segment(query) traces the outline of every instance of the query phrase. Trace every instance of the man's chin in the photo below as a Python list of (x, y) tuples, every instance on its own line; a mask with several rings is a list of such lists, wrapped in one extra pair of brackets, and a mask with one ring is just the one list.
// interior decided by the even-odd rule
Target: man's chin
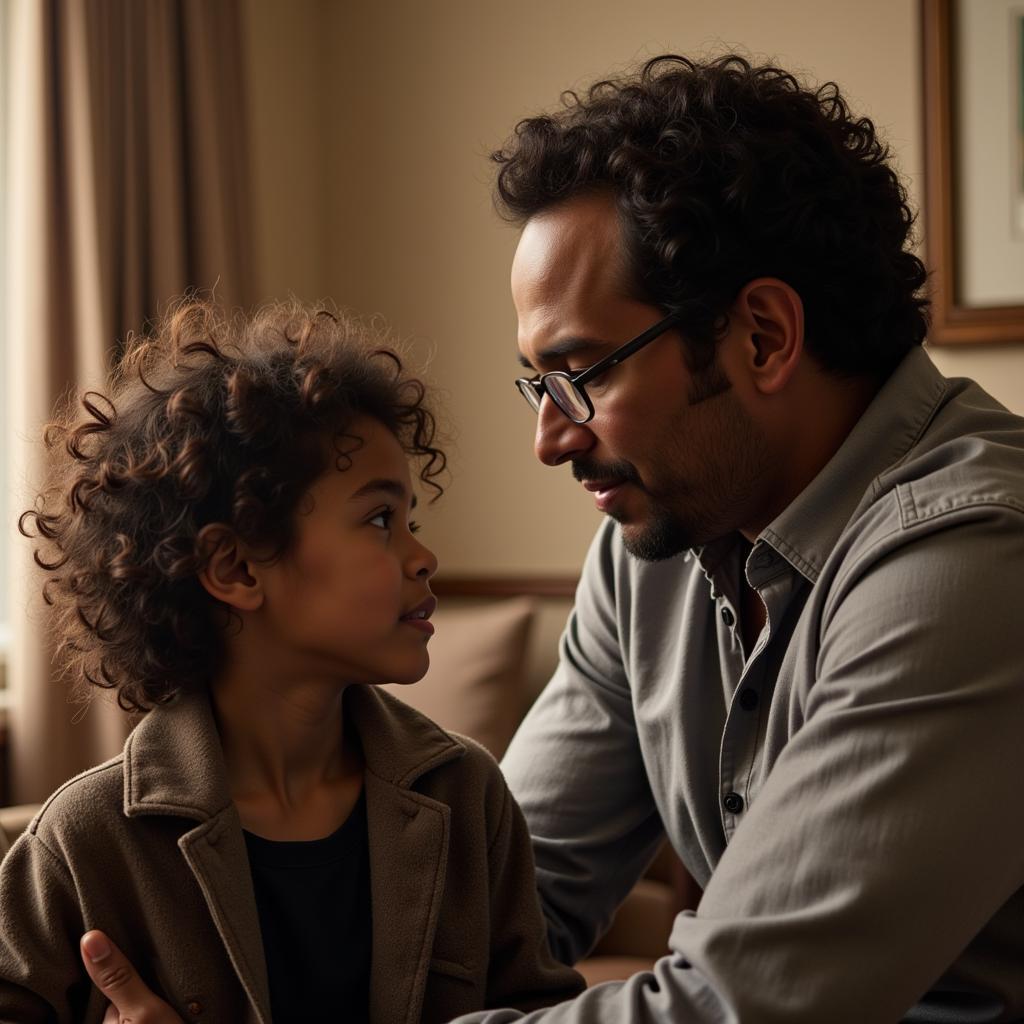
[(693, 547), (694, 543), (691, 532), (677, 521), (666, 516), (659, 516), (642, 523), (632, 522), (624, 522), (621, 518), (615, 517), (619, 523), (623, 546), (632, 557), (645, 561), (659, 561), (671, 558)]

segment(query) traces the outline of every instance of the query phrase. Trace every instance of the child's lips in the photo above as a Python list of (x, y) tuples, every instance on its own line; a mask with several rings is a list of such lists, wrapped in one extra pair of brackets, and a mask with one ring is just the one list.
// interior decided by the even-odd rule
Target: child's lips
[(401, 616), (399, 622), (432, 636), (436, 627), (428, 620), (436, 609), (437, 599), (431, 595), (426, 598), (408, 612)]

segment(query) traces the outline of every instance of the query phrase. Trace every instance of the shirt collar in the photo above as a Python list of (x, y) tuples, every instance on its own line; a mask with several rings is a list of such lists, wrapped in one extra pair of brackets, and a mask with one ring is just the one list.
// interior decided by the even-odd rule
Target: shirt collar
[[(172, 703), (152, 709), (129, 736), (124, 747), (124, 808), (126, 815), (167, 814), (205, 820), (216, 816), (231, 804), (221, 744), (207, 692), (180, 694)], [(465, 746), (423, 715), (376, 687), (357, 685), (346, 696), (345, 707), (363, 747), (367, 770), (397, 787), (408, 788), (423, 774), (465, 753)]]
[(759, 538), (773, 547), (813, 584), (844, 528), (857, 511), (877, 497), (879, 477), (913, 450), (939, 407), (950, 386), (921, 347), (911, 349), (879, 391), (836, 453), (797, 498), (763, 531)]

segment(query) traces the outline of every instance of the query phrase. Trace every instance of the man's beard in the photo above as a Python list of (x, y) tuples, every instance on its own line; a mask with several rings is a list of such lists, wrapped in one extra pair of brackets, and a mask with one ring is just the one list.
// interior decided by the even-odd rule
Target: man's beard
[[(720, 509), (714, 501), (706, 509), (690, 495), (688, 514), (685, 518), (668, 506), (667, 501), (679, 502), (689, 489), (682, 481), (662, 481), (656, 493), (644, 485), (635, 467), (625, 461), (605, 467), (583, 455), (572, 461), (572, 472), (577, 481), (611, 479), (628, 482), (646, 494), (651, 508), (643, 526), (625, 527), (612, 510), (608, 515), (619, 521), (623, 545), (631, 556), (644, 561), (662, 561), (717, 539), (730, 531), (722, 526), (723, 514), (730, 510), (728, 479), (721, 473), (710, 472), (705, 484), (724, 501)], [(729, 392), (731, 385), (716, 363), (694, 375), (686, 401), (689, 408)], [(675, 460), (675, 452), (665, 450), (659, 461), (671, 467)]]
[(650, 520), (641, 528), (631, 531), (620, 527), (623, 544), (629, 554), (638, 559), (651, 562), (669, 559), (695, 546), (699, 542), (694, 537), (692, 530), (665, 509), (660, 508), (653, 510)]
[[(702, 542), (702, 538), (695, 537), (693, 526), (684, 522), (661, 504), (655, 496), (644, 486), (636, 469), (629, 462), (621, 462), (610, 465), (602, 465), (583, 455), (572, 461), (572, 474), (578, 481), (612, 479), (628, 483), (645, 493), (651, 505), (650, 515), (644, 526), (621, 530), (624, 546), (629, 554), (644, 561), (657, 561), (670, 558)], [(613, 510), (607, 514), (621, 523)]]

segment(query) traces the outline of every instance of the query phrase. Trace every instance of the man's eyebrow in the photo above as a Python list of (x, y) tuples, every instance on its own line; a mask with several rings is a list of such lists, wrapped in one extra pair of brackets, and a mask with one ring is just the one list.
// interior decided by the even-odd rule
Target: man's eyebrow
[[(609, 344), (607, 340), (577, 336), (569, 336), (558, 341), (538, 353), (538, 361), (542, 364), (553, 362), (573, 355), (607, 348)], [(521, 365), (528, 369), (534, 369), (533, 365), (523, 354), (519, 353), (518, 360)]]
[[(350, 496), (350, 500), (356, 500), (374, 493), (383, 493), (391, 496), (398, 501), (404, 501), (408, 494), (404, 483), (399, 480), (391, 478), (376, 478), (369, 481), (359, 488)], [(417, 497), (413, 493), (410, 503), (410, 508), (415, 508), (417, 504)]]

